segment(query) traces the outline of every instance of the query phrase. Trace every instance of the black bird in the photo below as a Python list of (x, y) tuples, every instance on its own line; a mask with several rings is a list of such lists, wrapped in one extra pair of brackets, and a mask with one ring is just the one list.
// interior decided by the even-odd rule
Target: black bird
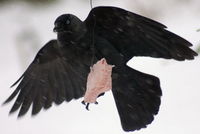
[(153, 121), (155, 115), (158, 113), (160, 104), (160, 98), (162, 94), (159, 79), (154, 76), (140, 72), (129, 67), (125, 64), (134, 56), (148, 56), (156, 58), (174, 59), (179, 61), (188, 60), (192, 60), (198, 54), (191, 49), (192, 44), (191, 43), (177, 35), (167, 30), (165, 25), (150, 19), (116, 7), (96, 7), (91, 10), (85, 21), (83, 21), (71, 14), (65, 14), (58, 17), (55, 22), (54, 32), (57, 32), (57, 40), (51, 40), (40, 50), (33, 61), (28, 68), (23, 74), (11, 87), (12, 87), (19, 83), (17, 87), (10, 97), (4, 102), (6, 103), (10, 101), (16, 96), (18, 96), (10, 112), (11, 113), (19, 109), (20, 109), (18, 116), (24, 115), (32, 104), (32, 115), (37, 114), (42, 108), (47, 109), (51, 107), (52, 103), (60, 104), (64, 101), (70, 102), (73, 99), (77, 99), (84, 96), (87, 76), (90, 70), (91, 63), (94, 63), (102, 58), (105, 58), (109, 64), (116, 65), (113, 69), (112, 78), (113, 87), (112, 91), (121, 121), (122, 126), (124, 131), (132, 131), (144, 128)]

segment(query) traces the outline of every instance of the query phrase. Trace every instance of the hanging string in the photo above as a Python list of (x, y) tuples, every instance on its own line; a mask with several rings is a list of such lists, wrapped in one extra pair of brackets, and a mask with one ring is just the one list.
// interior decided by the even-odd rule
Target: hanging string
[[(94, 64), (95, 52), (95, 45), (94, 47), (95, 43), (95, 39), (94, 35), (95, 37), (95, 33), (96, 19), (94, 13), (93, 16), (92, 16), (94, 20), (94, 25), (93, 25), (91, 39), (92, 39), (91, 48), (92, 53), (91, 66)], [(93, 0), (90, 0), (91, 11), (93, 8)]]
[(90, 0), (90, 6), (92, 10), (93, 7), (93, 0)]

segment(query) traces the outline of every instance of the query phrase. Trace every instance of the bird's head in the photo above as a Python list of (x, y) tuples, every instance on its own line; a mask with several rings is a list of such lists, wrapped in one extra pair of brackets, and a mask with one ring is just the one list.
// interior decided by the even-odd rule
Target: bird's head
[(71, 14), (64, 14), (60, 16), (55, 20), (54, 24), (54, 28), (53, 31), (58, 33), (62, 33), (73, 34), (81, 31), (86, 28), (85, 27), (85, 26), (83, 22), (77, 17)]

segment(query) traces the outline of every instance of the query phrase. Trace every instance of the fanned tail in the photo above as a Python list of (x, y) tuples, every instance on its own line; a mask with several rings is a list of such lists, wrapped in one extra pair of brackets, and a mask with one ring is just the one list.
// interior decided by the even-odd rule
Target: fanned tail
[(158, 113), (160, 104), (160, 98), (162, 94), (162, 91), (161, 91), (159, 79), (156, 77), (148, 74), (142, 73), (124, 65), (123, 69), (117, 70), (113, 74), (113, 90), (112, 90), (115, 101), (121, 121), (121, 124), (125, 132), (126, 131), (131, 131), (138, 130), (142, 128), (144, 128), (153, 121), (155, 115)]

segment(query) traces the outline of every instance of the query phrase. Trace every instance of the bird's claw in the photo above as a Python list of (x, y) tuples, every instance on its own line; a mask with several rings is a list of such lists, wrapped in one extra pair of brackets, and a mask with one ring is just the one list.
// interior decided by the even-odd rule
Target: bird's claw
[(87, 107), (85, 107), (89, 112), (89, 104), (91, 103), (85, 103), (85, 101), (80, 102)]
[(86, 108), (89, 112), (89, 107), (90, 103), (87, 103), (86, 106)]
[(86, 105), (85, 101), (80, 102), (84, 105)]
[[(90, 103), (86, 103), (85, 101), (80, 102), (87, 107), (85, 107), (89, 112), (89, 107)], [(95, 104), (97, 105), (98, 103), (96, 100)]]

